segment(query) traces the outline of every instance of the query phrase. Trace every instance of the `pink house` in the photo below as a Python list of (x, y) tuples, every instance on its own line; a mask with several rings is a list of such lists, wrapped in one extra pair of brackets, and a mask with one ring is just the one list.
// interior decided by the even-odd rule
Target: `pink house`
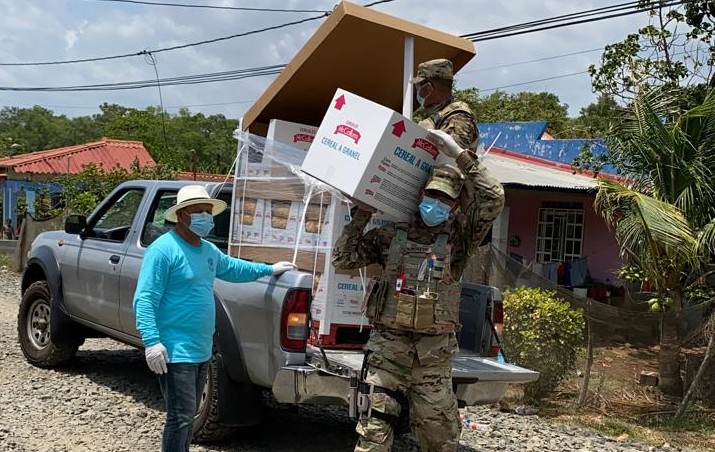
[[(590, 174), (572, 174), (572, 166), (493, 147), (482, 160), (489, 170), (505, 186), (506, 198), (505, 209), (494, 225), (491, 243), (501, 251), (531, 266), (537, 272), (561, 285), (578, 287), (594, 283), (613, 284), (617, 281), (614, 272), (621, 264), (617, 242), (601, 216), (593, 209), (598, 181)], [(573, 279), (565, 275), (565, 270), (573, 270)]]

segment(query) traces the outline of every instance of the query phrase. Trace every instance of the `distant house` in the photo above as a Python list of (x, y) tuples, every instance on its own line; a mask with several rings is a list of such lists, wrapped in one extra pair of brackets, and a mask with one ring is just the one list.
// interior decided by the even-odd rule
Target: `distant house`
[(33, 212), (37, 191), (44, 189), (49, 190), (51, 194), (57, 192), (57, 187), (51, 183), (52, 178), (65, 174), (78, 174), (86, 164), (94, 163), (107, 171), (117, 167), (129, 170), (133, 162), (137, 161), (141, 166), (154, 166), (155, 162), (141, 142), (103, 138), (96, 142), (17, 155), (0, 159), (0, 187), (2, 191), (2, 207), (3, 219), (11, 218), (16, 225), (16, 209), (19, 199), (24, 199), (28, 211)]
[[(492, 243), (504, 253), (528, 265), (536, 272), (560, 285), (573, 286), (586, 285), (581, 276), (588, 276), (590, 281), (611, 284), (616, 281), (613, 272), (621, 266), (618, 243), (602, 218), (593, 207), (598, 182), (591, 173), (573, 174), (570, 163), (584, 145), (602, 147), (603, 143), (593, 140), (558, 140), (544, 137), (546, 122), (479, 124), (482, 142), (489, 150), (483, 161), (493, 175), (505, 186), (506, 206), (493, 228)], [(577, 267), (579, 271), (568, 272)], [(603, 177), (613, 177), (603, 173)]]

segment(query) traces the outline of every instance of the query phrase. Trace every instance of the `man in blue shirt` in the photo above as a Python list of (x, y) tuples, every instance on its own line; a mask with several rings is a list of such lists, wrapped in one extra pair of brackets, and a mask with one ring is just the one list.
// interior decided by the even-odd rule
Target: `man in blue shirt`
[(226, 209), (226, 203), (210, 197), (202, 185), (189, 185), (180, 189), (177, 195), (177, 203), (165, 212), (165, 219), (177, 224), (174, 229), (160, 237), (148, 247), (144, 256), (133, 303), (137, 328), (142, 336), (147, 364), (152, 371), (158, 375), (166, 406), (167, 416), (162, 441), (162, 452), (188, 452), (192, 436), (192, 423), (198, 407), (212, 353), (213, 335), (215, 327), (214, 282), (216, 278), (231, 282), (247, 282), (271, 275), (279, 275), (296, 267), (288, 262), (279, 262), (273, 265), (249, 262), (228, 256), (211, 243), (203, 239), (214, 226), (213, 217)]

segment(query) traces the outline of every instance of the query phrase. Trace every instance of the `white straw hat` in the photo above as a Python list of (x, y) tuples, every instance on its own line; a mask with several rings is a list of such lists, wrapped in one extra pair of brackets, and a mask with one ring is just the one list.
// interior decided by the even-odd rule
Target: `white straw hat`
[(227, 204), (223, 201), (210, 197), (204, 186), (200, 185), (188, 185), (181, 188), (177, 194), (177, 203), (165, 211), (164, 216), (166, 220), (176, 223), (178, 221), (177, 216), (177, 211), (188, 206), (199, 204), (212, 204), (212, 215), (215, 216), (221, 213), (227, 208)]

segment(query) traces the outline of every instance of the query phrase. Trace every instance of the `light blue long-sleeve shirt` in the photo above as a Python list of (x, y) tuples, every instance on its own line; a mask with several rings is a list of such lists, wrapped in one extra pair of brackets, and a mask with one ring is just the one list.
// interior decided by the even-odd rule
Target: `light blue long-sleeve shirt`
[(215, 327), (214, 283), (216, 278), (231, 282), (247, 282), (272, 274), (272, 267), (266, 264), (249, 262), (228, 256), (208, 241), (202, 240), (199, 246), (194, 246), (182, 239), (174, 230), (161, 236), (147, 248), (143, 260), (133, 301), (137, 327), (146, 348), (161, 342), (167, 349), (170, 363), (200, 363), (210, 359), (212, 352), (212, 340)]

